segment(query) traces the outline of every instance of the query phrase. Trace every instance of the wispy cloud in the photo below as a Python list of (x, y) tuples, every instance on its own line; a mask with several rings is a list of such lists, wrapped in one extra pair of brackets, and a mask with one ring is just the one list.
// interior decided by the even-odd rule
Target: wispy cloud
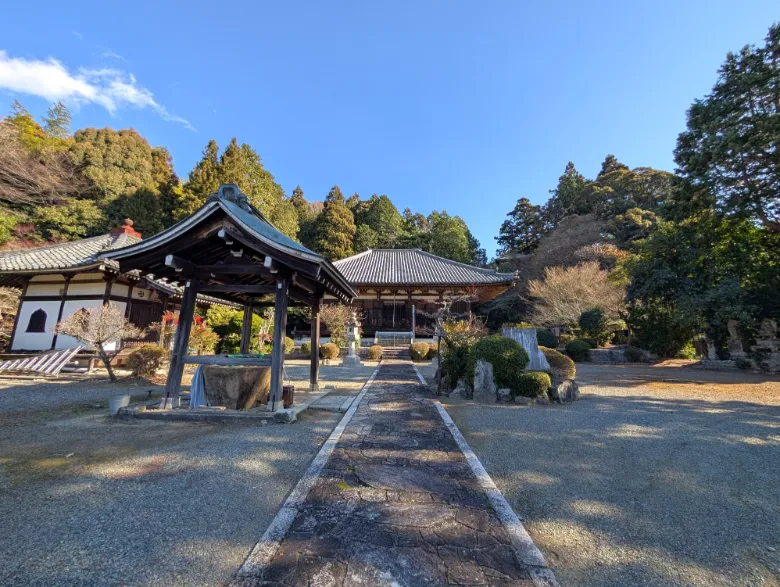
[(81, 32), (74, 30), (72, 31), (72, 35), (79, 39), (79, 40), (83, 40), (83, 35)]
[(100, 56), (112, 59), (113, 59), (127, 63), (127, 60), (122, 56), (113, 51), (109, 50), (104, 50), (104, 52)]
[(113, 115), (121, 108), (134, 107), (151, 110), (165, 120), (182, 124), (190, 130), (196, 130), (187, 120), (170, 112), (155, 100), (152, 92), (139, 84), (133, 75), (113, 68), (106, 68), (94, 70), (82, 68), (75, 73), (70, 72), (63, 64), (55, 59), (37, 60), (9, 57), (6, 51), (0, 50), (0, 89), (38, 96), (51, 101), (59, 100), (76, 105), (91, 103), (100, 105)]

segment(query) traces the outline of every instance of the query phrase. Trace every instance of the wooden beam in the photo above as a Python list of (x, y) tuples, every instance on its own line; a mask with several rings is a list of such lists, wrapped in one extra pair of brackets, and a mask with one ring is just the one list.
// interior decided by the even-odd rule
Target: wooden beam
[(165, 256), (165, 265), (173, 269), (179, 273), (184, 273), (184, 275), (190, 276), (194, 274), (196, 266), (188, 261), (174, 255), (170, 254)]
[(249, 354), (250, 350), (253, 310), (251, 302), (244, 305), (242, 327), (240, 343), (240, 354)]
[(319, 379), (319, 351), (320, 329), (320, 314), (319, 314), (321, 299), (317, 298), (311, 309), (312, 314), (311, 323), (311, 344), (310, 385), (309, 387), (310, 391), (318, 391), (319, 387), (318, 383)]
[(199, 282), (194, 278), (188, 281), (185, 287), (181, 302), (178, 325), (176, 332), (174, 346), (169, 366), (168, 377), (166, 383), (166, 397), (176, 398), (179, 393), (184, 366), (184, 358), (187, 354), (188, 345)]
[[(69, 286), (72, 276), (66, 276), (61, 298), (60, 306), (59, 308), (57, 320), (55, 324), (59, 324), (63, 317), (64, 306), (67, 296)], [(52, 351), (56, 348), (56, 344), (58, 340), (58, 335), (55, 331), (52, 342), (51, 347)], [(107, 300), (104, 299), (105, 304)]]
[(272, 359), (271, 389), (268, 405), (271, 411), (276, 411), (282, 402), (283, 380), (284, 350), (284, 339), (286, 335), (288, 291), (289, 285), (287, 279), (281, 277), (277, 282), (277, 287), (275, 301), (274, 329)]
[(257, 264), (219, 264), (215, 265), (200, 265), (195, 268), (196, 274), (199, 276), (222, 275), (257, 275), (263, 273), (268, 273), (268, 271), (263, 265)]
[(199, 293), (209, 294), (210, 293), (232, 293), (263, 294), (275, 293), (276, 289), (274, 285), (258, 285), (236, 284), (210, 284), (208, 285), (204, 285), (199, 288)]

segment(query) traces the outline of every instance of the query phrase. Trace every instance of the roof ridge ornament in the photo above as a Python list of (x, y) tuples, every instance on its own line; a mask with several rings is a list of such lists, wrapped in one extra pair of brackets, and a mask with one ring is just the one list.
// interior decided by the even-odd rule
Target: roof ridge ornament
[(236, 204), (243, 209), (249, 212), (253, 212), (248, 196), (242, 193), (238, 185), (236, 184), (221, 184), (218, 189), (217, 193), (210, 195), (207, 201), (229, 201)]

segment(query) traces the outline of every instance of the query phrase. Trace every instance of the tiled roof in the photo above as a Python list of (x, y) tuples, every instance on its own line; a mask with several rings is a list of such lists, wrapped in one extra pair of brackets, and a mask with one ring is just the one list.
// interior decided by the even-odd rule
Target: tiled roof
[(388, 285), (479, 285), (511, 283), (516, 277), (511, 273), (498, 273), (492, 270), (480, 268), (446, 259), (418, 249), (370, 249), (364, 252), (335, 262), (335, 266), (353, 286)]
[(98, 264), (98, 257), (103, 253), (133, 244), (141, 240), (131, 235), (123, 234), (107, 234), (75, 241), (29, 249), (0, 252), (0, 272), (45, 272), (76, 269)]

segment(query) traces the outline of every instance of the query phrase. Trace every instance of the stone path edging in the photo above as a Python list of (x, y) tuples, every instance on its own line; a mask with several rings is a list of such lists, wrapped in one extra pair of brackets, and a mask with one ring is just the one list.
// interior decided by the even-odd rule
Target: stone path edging
[(298, 512), (299, 508), (306, 498), (339, 441), (346, 427), (349, 423), (377, 375), (382, 364), (380, 361), (346, 413), (327, 439), (303, 476), (292, 490), (261, 538), (235, 573), (234, 577), (244, 577), (256, 575), (271, 561)]
[[(535, 544), (520, 520), (470, 447), (460, 431), (439, 400), (433, 400), (434, 405), (464, 456), (481, 487), (493, 506), (494, 510), (510, 537), (512, 545), (521, 561), (529, 567), (532, 580), (537, 587), (559, 587), (556, 577), (548, 566), (542, 553)], [(412, 363), (416, 374), (421, 383), (427, 387), (428, 385), (416, 365)]]

